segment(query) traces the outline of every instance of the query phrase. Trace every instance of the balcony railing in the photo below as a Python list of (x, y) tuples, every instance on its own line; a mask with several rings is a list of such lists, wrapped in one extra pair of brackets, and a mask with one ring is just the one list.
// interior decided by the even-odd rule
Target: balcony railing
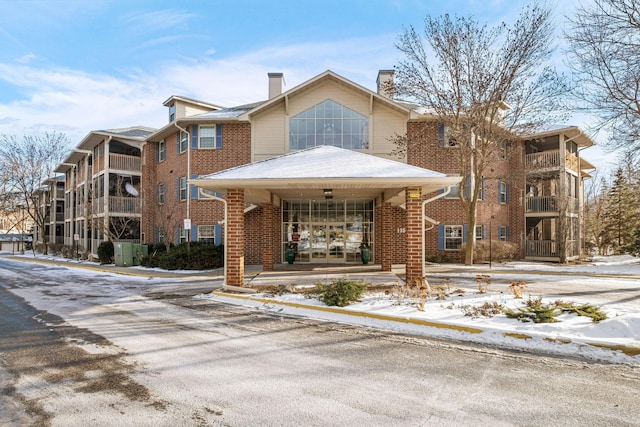
[[(559, 198), (556, 196), (550, 196), (532, 197), (526, 196), (526, 213), (560, 212), (562, 207)], [(579, 202), (577, 198), (571, 197), (567, 197), (566, 200), (567, 205), (566, 210), (567, 213), (574, 213), (579, 211)]]
[(141, 158), (134, 156), (119, 154), (109, 154), (109, 165), (110, 169), (114, 169), (128, 171), (141, 172)]
[(132, 197), (127, 197), (109, 196), (109, 212), (113, 214), (114, 213), (140, 213), (140, 199)]
[(535, 153), (526, 154), (525, 159), (525, 166), (529, 169), (544, 170), (542, 169), (558, 168), (561, 166), (559, 150), (551, 150)]
[[(558, 244), (556, 240), (526, 240), (526, 257), (559, 258)], [(571, 240), (566, 242), (566, 249), (567, 257), (579, 256), (579, 249), (576, 240)]]

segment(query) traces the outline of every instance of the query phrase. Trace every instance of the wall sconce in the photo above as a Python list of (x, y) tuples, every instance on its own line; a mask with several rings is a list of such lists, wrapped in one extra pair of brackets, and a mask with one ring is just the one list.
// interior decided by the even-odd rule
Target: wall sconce
[(332, 189), (324, 189), (323, 192), (325, 196), (331, 196), (332, 194)]

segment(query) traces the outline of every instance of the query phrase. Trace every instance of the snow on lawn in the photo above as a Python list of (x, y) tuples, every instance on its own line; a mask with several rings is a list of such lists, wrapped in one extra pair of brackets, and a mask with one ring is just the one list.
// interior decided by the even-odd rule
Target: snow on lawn
[[(559, 355), (574, 356), (615, 363), (640, 364), (640, 313), (638, 302), (624, 303), (609, 301), (594, 294), (578, 297), (548, 297), (524, 290), (521, 300), (508, 291), (480, 293), (466, 288), (465, 292), (451, 292), (443, 301), (432, 297), (419, 309), (419, 300), (399, 299), (393, 290), (382, 293), (367, 293), (360, 301), (343, 308), (329, 307), (317, 299), (307, 298), (299, 293), (239, 295), (216, 293), (199, 297), (252, 307), (271, 312), (360, 325), (411, 334), (486, 344), (498, 347)], [(481, 315), (466, 315), (487, 304), (498, 304), (503, 308), (515, 311), (525, 307), (526, 300), (539, 298), (544, 305), (560, 301), (577, 304), (589, 304), (599, 308), (608, 318), (596, 323), (591, 318), (574, 314), (560, 314), (555, 323), (541, 323), (525, 322), (509, 318), (502, 313), (490, 317)], [(564, 266), (518, 262), (498, 265), (497, 269), (512, 270), (525, 270), (529, 273), (545, 272), (544, 278), (552, 282), (566, 278), (545, 275), (555, 271), (620, 275), (640, 274), (639, 258), (623, 257), (596, 258), (591, 265)], [(640, 287), (640, 283), (633, 279), (625, 283), (617, 277), (598, 277), (598, 284), (613, 289), (623, 287)], [(469, 275), (460, 267), (461, 275), (451, 275), (451, 288), (456, 288), (456, 279), (464, 278), (465, 284), (469, 283)], [(525, 274), (516, 276), (525, 281), (533, 277)], [(590, 277), (580, 278), (583, 284)]]

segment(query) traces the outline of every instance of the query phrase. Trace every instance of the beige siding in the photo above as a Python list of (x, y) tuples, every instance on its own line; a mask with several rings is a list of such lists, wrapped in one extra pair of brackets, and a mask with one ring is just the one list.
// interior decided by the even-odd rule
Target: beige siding
[(285, 110), (285, 104), (284, 100), (251, 118), (252, 124), (252, 161), (267, 159), (288, 152), (288, 118), (294, 116), (323, 101), (330, 99), (355, 111), (370, 119), (370, 138), (371, 144), (370, 153), (385, 157), (389, 157), (394, 145), (388, 140), (396, 134), (406, 134), (406, 116), (401, 112), (374, 100), (373, 110), (374, 116), (370, 115), (371, 95), (334, 81), (324, 81), (292, 95), (288, 100), (288, 116)]

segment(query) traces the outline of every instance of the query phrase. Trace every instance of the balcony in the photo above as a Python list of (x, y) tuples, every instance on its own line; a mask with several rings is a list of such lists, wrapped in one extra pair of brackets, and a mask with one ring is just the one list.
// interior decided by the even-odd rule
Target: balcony
[(525, 167), (529, 170), (542, 171), (540, 170), (556, 169), (561, 166), (559, 150), (548, 150), (548, 151), (526, 154), (525, 159)]
[[(534, 197), (526, 196), (526, 213), (538, 213), (559, 212), (562, 207), (561, 200), (556, 196), (550, 196)], [(579, 202), (577, 198), (571, 197), (566, 198), (566, 213), (576, 213), (579, 209)]]
[(137, 172), (141, 172), (141, 158), (134, 156), (119, 154), (109, 154), (109, 167), (110, 169), (126, 171)]
[[(553, 259), (559, 259), (559, 246), (556, 240), (526, 240), (526, 251), (525, 256), (528, 258)], [(579, 256), (579, 249), (576, 240), (571, 240), (566, 242), (566, 252), (568, 258)]]
[(109, 214), (141, 213), (141, 204), (139, 198), (127, 197), (109, 196)]

